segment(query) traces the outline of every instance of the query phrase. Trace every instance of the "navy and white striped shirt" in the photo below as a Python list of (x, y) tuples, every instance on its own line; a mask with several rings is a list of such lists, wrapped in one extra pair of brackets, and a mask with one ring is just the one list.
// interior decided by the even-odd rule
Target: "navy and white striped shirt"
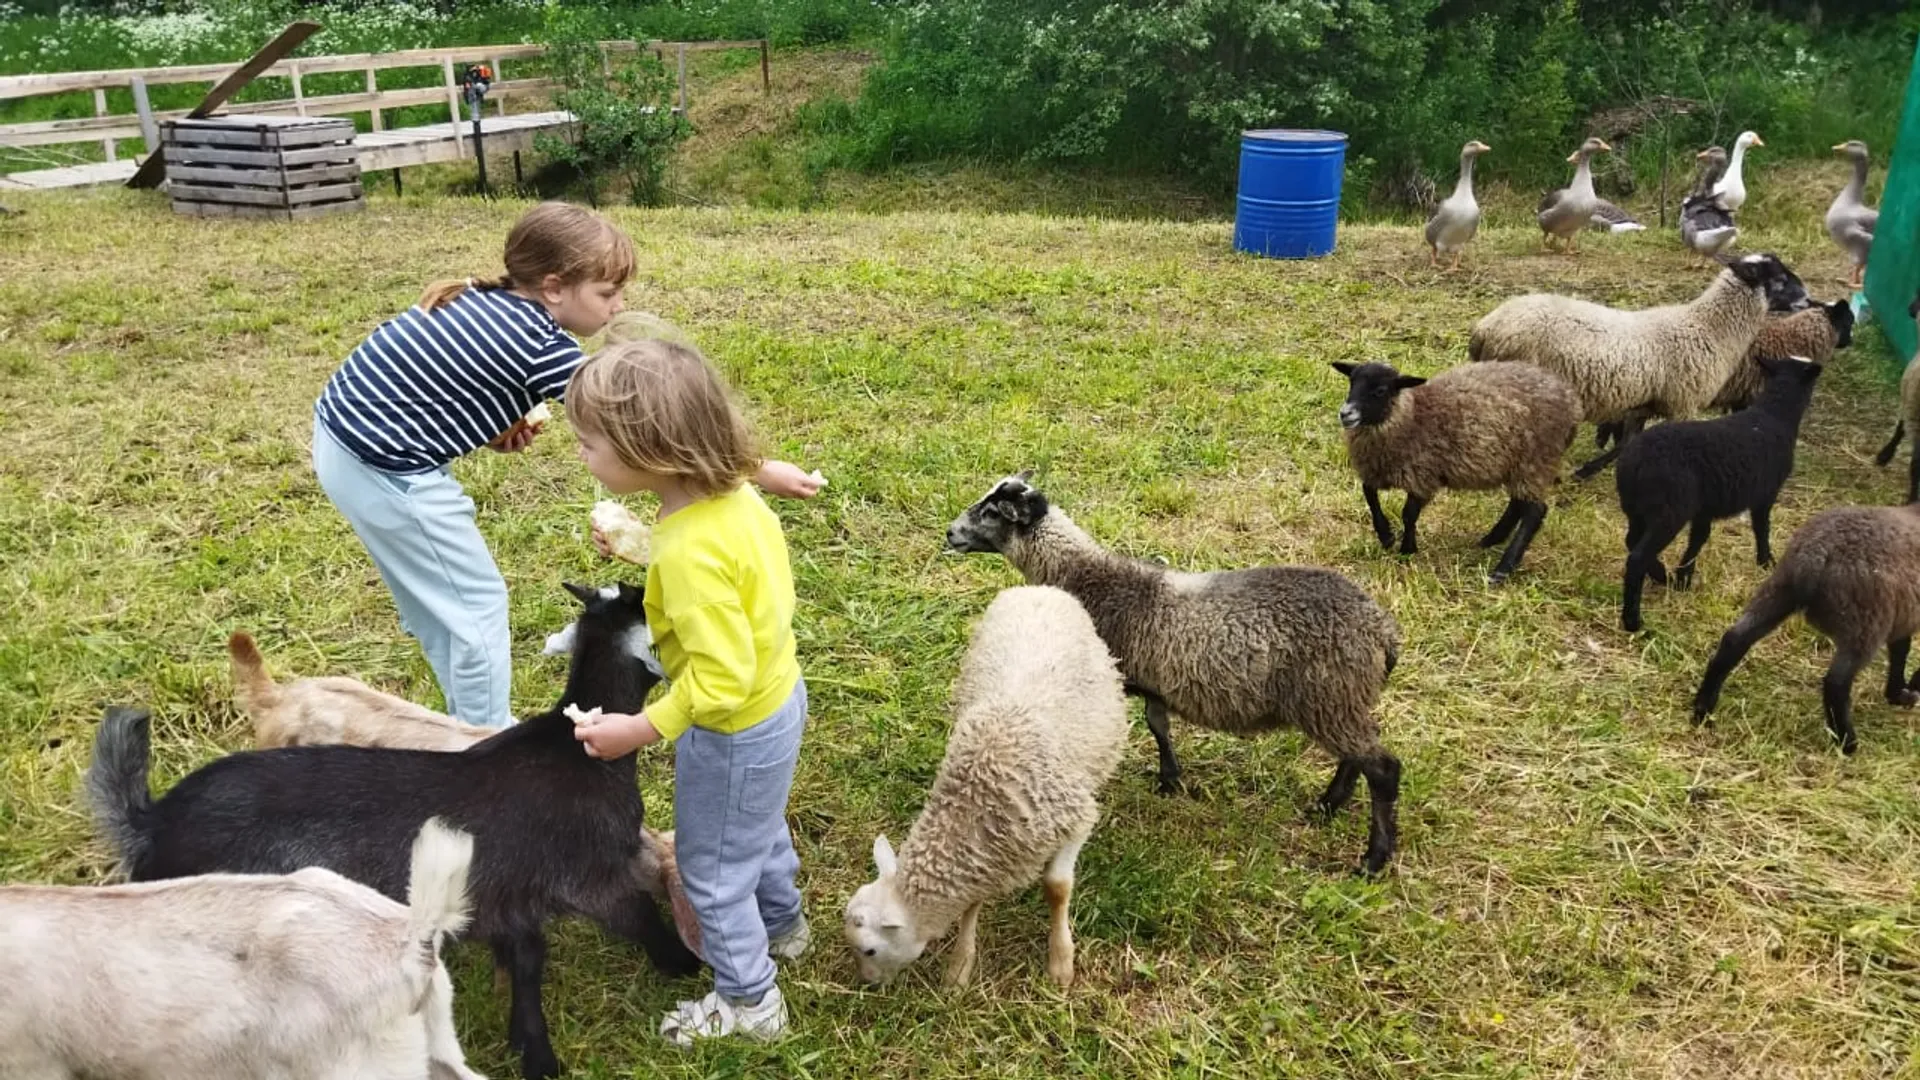
[(585, 354), (542, 305), (503, 289), (469, 287), (447, 304), (431, 312), (416, 306), (383, 324), (355, 349), (330, 379), (315, 405), (316, 415), (348, 450), (372, 468), (405, 475), (433, 470), (494, 440), (542, 399), (559, 397)]

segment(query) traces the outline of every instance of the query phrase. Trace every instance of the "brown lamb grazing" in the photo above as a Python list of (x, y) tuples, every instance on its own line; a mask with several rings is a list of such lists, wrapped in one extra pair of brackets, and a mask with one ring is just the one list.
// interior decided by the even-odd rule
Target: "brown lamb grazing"
[(396, 696), (378, 691), (358, 680), (344, 677), (309, 677), (279, 685), (272, 679), (254, 640), (243, 631), (229, 637), (228, 648), (235, 697), (241, 709), (252, 721), (256, 745), (263, 749), (289, 746), (342, 744), (367, 747), (447, 751), (458, 751), (498, 733), (499, 729), (469, 725)]
[(1857, 740), (1851, 720), (1851, 687), (1860, 670), (1883, 643), (1889, 656), (1884, 695), (1890, 704), (1908, 708), (1920, 702), (1920, 673), (1909, 683), (1905, 671), (1912, 636), (1920, 626), (1920, 504), (1897, 507), (1848, 507), (1821, 512), (1796, 531), (1782, 559), (1720, 642), (1693, 703), (1694, 723), (1702, 723), (1716, 707), (1724, 681), (1752, 646), (1797, 612), (1834, 643), (1834, 655), (1822, 684), (1826, 724), (1846, 755), (1856, 752)]
[(1005, 478), (949, 525), (945, 544), (952, 552), (1000, 552), (1031, 584), (1056, 586), (1078, 598), (1119, 663), (1129, 692), (1144, 697), (1147, 722), (1158, 746), (1161, 793), (1177, 791), (1181, 773), (1169, 738), (1169, 712), (1207, 728), (1242, 735), (1295, 726), (1338, 761), (1334, 777), (1317, 805), (1329, 818), (1347, 803), (1360, 776), (1367, 778), (1372, 809), (1364, 869), (1369, 875), (1383, 869), (1396, 848), (1395, 806), (1401, 770), (1399, 760), (1381, 746), (1374, 710), (1386, 679), (1397, 662), (1400, 632), (1394, 619), (1354, 582), (1332, 570), (1287, 565), (1194, 574), (1114, 554), (1103, 548), (1031, 486), (1025, 473)]
[(1731, 412), (1749, 407), (1759, 395), (1765, 384), (1765, 374), (1758, 362), (1762, 357), (1781, 358), (1796, 356), (1824, 365), (1830, 361), (1835, 350), (1849, 347), (1855, 319), (1849, 302), (1844, 299), (1787, 314), (1770, 314), (1745, 359), (1723, 385), (1709, 407)]
[(1497, 362), (1458, 366), (1428, 379), (1403, 375), (1387, 363), (1354, 364), (1335, 362), (1331, 365), (1349, 379), (1349, 393), (1339, 412), (1351, 463), (1359, 477), (1377, 537), (1390, 550), (1395, 537), (1378, 499), (1380, 489), (1406, 490), (1400, 553), (1417, 553), (1416, 520), (1424, 507), (1441, 489), (1472, 490), (1505, 489), (1510, 496), (1506, 510), (1479, 546), (1489, 548), (1512, 539), (1489, 580), (1500, 584), (1515, 570), (1547, 512), (1547, 498), (1581, 418), (1581, 403), (1575, 391), (1559, 376), (1531, 365)]

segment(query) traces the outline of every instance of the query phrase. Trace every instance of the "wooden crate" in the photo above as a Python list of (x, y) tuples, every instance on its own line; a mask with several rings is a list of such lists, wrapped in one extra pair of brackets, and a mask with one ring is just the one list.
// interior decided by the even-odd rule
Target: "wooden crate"
[(202, 119), (168, 121), (162, 125), (162, 142), (168, 187), (175, 212), (194, 216), (263, 218), (297, 220), (365, 208), (353, 122), (339, 118), (267, 116), (215, 116)]

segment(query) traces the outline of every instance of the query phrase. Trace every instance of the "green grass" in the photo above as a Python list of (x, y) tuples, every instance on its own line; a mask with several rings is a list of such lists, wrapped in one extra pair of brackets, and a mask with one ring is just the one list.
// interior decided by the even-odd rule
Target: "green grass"
[[(1381, 357), (1423, 374), (1462, 360), (1470, 322), (1508, 294), (1539, 286), (1629, 305), (1682, 299), (1705, 280), (1668, 235), (1588, 236), (1579, 259), (1539, 256), (1533, 229), (1489, 228), (1461, 276), (1434, 276), (1411, 228), (1347, 227), (1333, 258), (1290, 264), (1233, 255), (1227, 225), (961, 213), (864, 216), (680, 209), (614, 212), (643, 255), (629, 300), (688, 326), (744, 392), (775, 451), (833, 479), (814, 503), (781, 502), (800, 587), (797, 634), (816, 703), (791, 806), (819, 948), (784, 975), (796, 1033), (782, 1046), (671, 1051), (653, 1037), (660, 1011), (704, 985), (660, 981), (634, 952), (581, 925), (557, 933), (547, 999), (558, 1051), (582, 1076), (1884, 1077), (1917, 1071), (1920, 720), (1878, 702), (1876, 667), (1855, 688), (1861, 754), (1838, 756), (1817, 718), (1826, 645), (1797, 623), (1761, 645), (1733, 676), (1714, 727), (1691, 729), (1685, 709), (1708, 653), (1760, 578), (1740, 522), (1720, 526), (1691, 593), (1650, 592), (1644, 636), (1616, 629), (1622, 527), (1608, 480), (1563, 484), (1524, 571), (1502, 590), (1483, 584), (1493, 556), (1471, 545), (1502, 506), (1499, 494), (1447, 494), (1426, 513), (1424, 553), (1405, 561), (1377, 551), (1332, 416), (1345, 388), (1326, 362)], [(438, 695), (362, 548), (316, 486), (306, 455), (311, 400), (342, 354), (434, 277), (489, 271), (519, 204), (374, 196), (365, 215), (289, 226), (176, 218), (158, 197), (114, 190), (18, 199), (0, 239), (0, 881), (100, 882), (108, 869), (76, 789), (103, 704), (134, 701), (154, 708), (158, 787), (250, 738), (231, 703), (221, 641), (234, 628), (255, 632), (278, 675), (348, 673), (433, 705)], [(834, 927), (879, 831), (904, 835), (943, 750), (945, 698), (969, 619), (1016, 576), (998, 558), (941, 556), (944, 524), (1001, 474), (1033, 466), (1056, 501), (1112, 547), (1194, 569), (1298, 561), (1344, 569), (1399, 618), (1407, 645), (1381, 705), (1388, 740), (1406, 762), (1401, 858), (1384, 882), (1354, 880), (1365, 815), (1316, 828), (1304, 818), (1330, 767), (1292, 732), (1247, 741), (1174, 727), (1197, 797), (1153, 795), (1151, 739), (1139, 729), (1081, 865), (1074, 912), (1082, 981), (1062, 994), (1044, 980), (1045, 908), (1035, 889), (988, 909), (975, 988), (942, 992), (937, 955), (885, 990), (860, 989)], [(595, 491), (560, 425), (523, 456), (478, 455), (456, 466), (511, 587), (518, 710), (544, 708), (562, 681), (538, 645), (570, 612), (561, 579), (609, 580), (584, 536)], [(1820, 508), (1897, 500), (1903, 477), (1869, 463), (1892, 409), (1887, 360), (1859, 348), (1824, 379), (1776, 520), (1777, 543)], [(516, 1074), (484, 949), (450, 949), (467, 1052), (493, 1076)], [(1842, 267), (1812, 217), (1759, 230), (1827, 298)], [(670, 816), (668, 756), (645, 754), (640, 776), (656, 822)]]

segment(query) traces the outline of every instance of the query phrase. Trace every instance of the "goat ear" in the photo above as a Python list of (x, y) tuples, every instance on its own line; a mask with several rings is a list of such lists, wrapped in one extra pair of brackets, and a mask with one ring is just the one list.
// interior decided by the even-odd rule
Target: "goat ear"
[(887, 837), (883, 834), (878, 834), (874, 842), (873, 849), (873, 857), (876, 869), (880, 876), (885, 877), (893, 875), (898, 868), (894, 851)]
[(1395, 378), (1392, 385), (1395, 390), (1403, 390), (1417, 387), (1427, 382), (1427, 378), (1414, 376), (1400, 375)]
[(1024, 483), (1030, 484), (1034, 475), (1034, 470), (1030, 469), (1024, 469), (1015, 474), (1015, 478)]
[(583, 604), (589, 604), (598, 597), (598, 590), (592, 587), (569, 582), (562, 582), (563, 588)]
[(1345, 377), (1351, 378), (1354, 372), (1357, 368), (1357, 365), (1347, 362), (1334, 361), (1330, 363), (1331, 367)]

